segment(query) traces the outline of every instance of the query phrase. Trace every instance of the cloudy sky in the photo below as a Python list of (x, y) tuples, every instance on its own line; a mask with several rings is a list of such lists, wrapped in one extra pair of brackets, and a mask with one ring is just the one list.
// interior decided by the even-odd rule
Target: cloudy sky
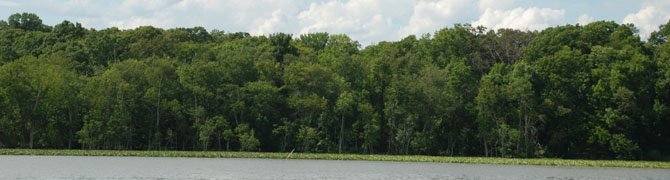
[(394, 41), (411, 34), (431, 33), (441, 28), (458, 23), (467, 23), (494, 28), (513, 28), (525, 30), (537, 30), (558, 25), (584, 23), (600, 20), (610, 20), (619, 23), (633, 23), (638, 29), (643, 40), (653, 31), (670, 19), (670, 0), (320, 0), (316, 1), (294, 0), (121, 0), (113, 1), (91, 0), (0, 0), (0, 17), (5, 18), (14, 13), (21, 12), (33, 12), (40, 16), (46, 24), (53, 25), (66, 20), (79, 22), (88, 27), (99, 29), (113, 26), (126, 29), (144, 25), (151, 25), (164, 28), (202, 26), (210, 30), (217, 29), (229, 32), (245, 31), (255, 35), (282, 32), (297, 34), (313, 32), (345, 33), (365, 46), (381, 41)]

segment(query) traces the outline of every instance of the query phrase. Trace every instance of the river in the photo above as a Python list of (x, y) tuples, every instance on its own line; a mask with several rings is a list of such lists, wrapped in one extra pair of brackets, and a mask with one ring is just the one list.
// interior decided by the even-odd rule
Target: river
[(659, 169), (573, 167), (472, 164), (395, 162), (367, 161), (309, 160), (261, 159), (217, 158), (177, 158), (155, 157), (107, 157), (97, 156), (93, 157), (75, 156), (0, 156), (0, 179), (670, 179), (670, 170)]

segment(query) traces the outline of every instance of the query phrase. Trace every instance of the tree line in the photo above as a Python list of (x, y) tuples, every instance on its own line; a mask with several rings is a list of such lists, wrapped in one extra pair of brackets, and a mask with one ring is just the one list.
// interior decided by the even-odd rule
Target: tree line
[(667, 41), (670, 34), (670, 22), (662, 26), (645, 41), (641, 40), (634, 25), (606, 21), (551, 27), (538, 32), (507, 29), (491, 30), (466, 24), (459, 24), (419, 36), (411, 35), (395, 42), (381, 42), (362, 48), (358, 42), (343, 34), (313, 33), (294, 35), (283, 33), (255, 36), (242, 32), (208, 31), (202, 27), (164, 29), (148, 26), (125, 30), (114, 27), (100, 30), (83, 28), (81, 24), (65, 21), (54, 26), (44, 25), (37, 15), (30, 13), (17, 13), (0, 22), (0, 148), (180, 150), (206, 150), (396, 154), (520, 157), (544, 157), (610, 159), (670, 159), (670, 45)]

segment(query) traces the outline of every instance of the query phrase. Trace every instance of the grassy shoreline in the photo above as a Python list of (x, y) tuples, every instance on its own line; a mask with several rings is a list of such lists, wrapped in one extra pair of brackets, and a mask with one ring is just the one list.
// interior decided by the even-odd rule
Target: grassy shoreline
[(59, 150), (15, 149), (0, 149), (0, 155), (37, 155), (60, 156), (126, 156), (149, 157), (183, 157), (206, 158), (257, 158), (280, 159), (310, 159), (333, 160), (356, 160), (379, 161), (420, 162), (455, 163), (486, 164), (517, 165), (567, 166), (609, 167), (644, 168), (670, 169), (670, 162), (656, 161), (635, 161), (613, 160), (584, 160), (562, 159), (536, 158), (504, 158), (482, 157), (461, 157), (439, 156), (403, 155), (378, 155), (356, 154), (331, 154), (309, 153), (283, 153), (261, 152), (240, 152), (218, 151), (146, 151), (116, 150)]

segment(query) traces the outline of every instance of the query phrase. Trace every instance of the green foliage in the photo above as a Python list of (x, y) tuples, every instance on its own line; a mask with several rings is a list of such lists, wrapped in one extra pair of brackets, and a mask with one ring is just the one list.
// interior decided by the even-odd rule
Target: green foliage
[[(583, 158), (606, 159), (647, 159), (662, 160), (670, 158), (670, 46), (667, 42), (669, 25), (663, 25), (645, 42), (641, 41), (634, 26), (607, 21), (601, 21), (583, 25), (564, 25), (533, 32), (508, 29), (491, 30), (460, 24), (420, 36), (411, 35), (398, 41), (377, 43), (364, 47), (347, 35), (321, 32), (297, 35), (277, 33), (266, 36), (253, 36), (244, 32), (208, 31), (202, 27), (164, 29), (148, 26), (125, 30), (114, 27), (100, 30), (88, 29), (75, 22), (65, 21), (52, 27), (43, 24), (36, 14), (20, 13), (0, 22), (0, 148), (39, 148), (153, 150), (237, 150), (244, 151), (341, 153), (345, 159), (376, 159), (413, 160), (406, 157), (343, 155), (349, 153), (468, 156)], [(481, 162), (468, 159), (446, 159), (418, 156), (421, 160), (445, 162)], [(306, 153), (305, 158), (330, 158), (336, 155), (317, 156)], [(202, 154), (206, 156), (233, 156), (225, 153)], [(517, 164), (524, 164), (526, 160), (511, 160)], [(531, 163), (552, 164), (552, 160)]]
[(250, 129), (248, 124), (239, 124), (235, 129), (235, 133), (236, 131), (238, 138), (239, 136), (240, 147), (240, 151), (257, 151), (259, 146), (260, 146), (260, 142), (257, 138), (256, 140), (254, 133), (255, 135), (254, 129)]
[(658, 31), (652, 32), (650, 35), (648, 43), (653, 44), (651, 45), (657, 46), (661, 45), (666, 44), (670, 35), (670, 20), (665, 24), (660, 26)]
[(13, 14), (8, 17), (7, 23), (10, 28), (14, 28), (21, 29), (27, 31), (49, 31), (51, 27), (45, 26), (47, 25), (42, 24), (42, 21), (36, 14), (32, 13), (27, 13), (23, 12), (25, 13), (19, 13)]
[(612, 160), (587, 160), (565, 159), (537, 158), (530, 159), (526, 158), (473, 157), (439, 156), (403, 155), (339, 154), (315, 153), (283, 153), (261, 152), (242, 152), (220, 151), (136, 151), (128, 150), (124, 151), (110, 150), (56, 150), (0, 149), (0, 155), (38, 155), (61, 156), (119, 156), (142, 157), (176, 157), (209, 158), (254, 158), (277, 159), (305, 159), (338, 160), (390, 161), (405, 162), (455, 163), (488, 164), (511, 165), (531, 165), (554, 166), (602, 167), (650, 168), (659, 169), (670, 169), (670, 162), (660, 161), (634, 161)]
[(296, 137), (298, 141), (302, 144), (302, 151), (307, 152), (313, 151), (313, 149), (317, 149), (314, 146), (318, 140), (318, 136), (317, 131), (315, 128), (305, 126), (299, 129)]
[(322, 32), (318, 33), (312, 33), (300, 35), (298, 42), (300, 45), (311, 49), (311, 51), (318, 52), (324, 49), (328, 43), (329, 37), (328, 33)]

